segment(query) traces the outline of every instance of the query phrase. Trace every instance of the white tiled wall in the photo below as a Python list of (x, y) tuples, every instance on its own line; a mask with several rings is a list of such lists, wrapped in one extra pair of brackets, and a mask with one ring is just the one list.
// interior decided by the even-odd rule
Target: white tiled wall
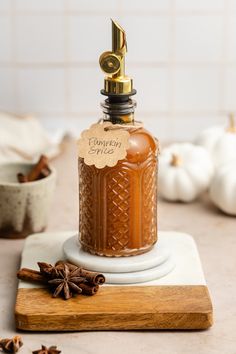
[(103, 84), (103, 76), (98, 65), (98, 57), (104, 51), (110, 49), (110, 17), (117, 19), (126, 30), (128, 40), (127, 71), (134, 79), (134, 85), (138, 92), (136, 99), (138, 101), (137, 118), (143, 120), (152, 131), (163, 140), (193, 139), (199, 131), (213, 124), (223, 123), (226, 115), (230, 111), (236, 111), (236, 0), (73, 0), (0, 0), (0, 110), (22, 113), (34, 113), (50, 128), (60, 125), (66, 126), (79, 132), (83, 128), (101, 116), (99, 104), (103, 97), (98, 93)]

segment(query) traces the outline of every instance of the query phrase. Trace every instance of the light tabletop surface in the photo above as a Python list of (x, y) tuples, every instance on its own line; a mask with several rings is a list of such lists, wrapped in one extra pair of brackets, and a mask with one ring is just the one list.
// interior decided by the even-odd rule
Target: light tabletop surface
[[(198, 201), (191, 204), (171, 203), (159, 201), (159, 229), (181, 231), (191, 234), (197, 243), (207, 283), (212, 297), (214, 309), (214, 324), (212, 328), (206, 331), (153, 331), (105, 332), (57, 333), (21, 333), (25, 344), (19, 353), (26, 354), (40, 348), (40, 344), (51, 345), (56, 345), (66, 354), (106, 354), (147, 353), (170, 354), (216, 354), (236, 354), (236, 252), (236, 218), (224, 215), (216, 209), (205, 195)], [(56, 159), (53, 163), (58, 172), (57, 188), (47, 231), (75, 230), (78, 226), (78, 195), (76, 142), (70, 142), (61, 156)], [(8, 337), (16, 334), (14, 326), (14, 308), (17, 284), (16, 272), (20, 264), (20, 256), (25, 240), (8, 240), (0, 239), (0, 338)]]

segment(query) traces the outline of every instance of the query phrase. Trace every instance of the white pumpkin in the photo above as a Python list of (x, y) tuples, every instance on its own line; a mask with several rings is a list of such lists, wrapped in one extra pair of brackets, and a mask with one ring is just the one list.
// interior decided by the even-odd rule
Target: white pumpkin
[(208, 152), (204, 148), (188, 143), (180, 143), (176, 144), (173, 144), (161, 151), (159, 162), (159, 194), (165, 199), (171, 201), (191, 202), (200, 195), (203, 191), (207, 189), (213, 174), (214, 168)]
[(221, 126), (217, 126), (207, 129), (201, 133), (196, 142), (197, 144), (202, 146), (206, 148), (209, 152), (211, 156), (216, 167), (236, 159), (236, 127), (233, 115), (231, 113), (230, 118), (229, 126), (227, 127)]
[(210, 191), (210, 197), (214, 204), (220, 208), (224, 212), (231, 215), (236, 215), (236, 161), (223, 165), (217, 170), (211, 184)]

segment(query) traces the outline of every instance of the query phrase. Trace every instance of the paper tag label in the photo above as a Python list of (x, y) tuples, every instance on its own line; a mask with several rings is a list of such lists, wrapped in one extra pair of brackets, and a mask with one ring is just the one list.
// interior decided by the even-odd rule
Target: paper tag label
[(128, 131), (122, 129), (109, 129), (109, 127), (114, 127), (113, 123), (107, 122), (101, 124), (97, 123), (92, 125), (89, 129), (82, 132), (81, 137), (78, 142), (79, 153), (79, 157), (84, 158), (85, 164), (90, 165), (94, 165), (98, 168), (103, 168), (106, 166), (112, 167), (116, 165), (118, 161), (124, 159), (127, 154), (127, 150), (129, 147), (129, 139), (130, 135)]

